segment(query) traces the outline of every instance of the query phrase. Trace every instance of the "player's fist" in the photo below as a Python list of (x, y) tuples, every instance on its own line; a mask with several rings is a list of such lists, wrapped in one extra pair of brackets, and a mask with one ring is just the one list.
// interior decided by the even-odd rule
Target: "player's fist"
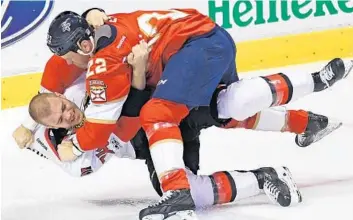
[(58, 145), (58, 154), (60, 158), (60, 160), (64, 162), (73, 161), (77, 159), (77, 157), (74, 153), (74, 146), (72, 142), (70, 141), (62, 141), (62, 143)]
[(128, 55), (127, 60), (129, 64), (133, 67), (133, 70), (138, 70), (144, 73), (147, 68), (147, 66), (150, 50), (151, 52), (151, 48), (148, 45), (143, 39), (139, 44), (135, 45), (132, 49), (131, 53)]
[(87, 22), (95, 28), (95, 29), (100, 26), (104, 25), (105, 21), (109, 20), (109, 17), (103, 12), (99, 10), (95, 9), (89, 11), (86, 17)]
[(22, 125), (20, 125), (13, 133), (12, 135), (16, 142), (18, 146), (22, 149), (30, 146), (34, 141), (34, 137), (31, 131)]

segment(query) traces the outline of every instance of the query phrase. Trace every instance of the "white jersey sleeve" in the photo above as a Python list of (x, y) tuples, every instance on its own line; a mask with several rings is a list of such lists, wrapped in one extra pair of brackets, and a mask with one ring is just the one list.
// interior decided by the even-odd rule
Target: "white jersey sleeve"
[(48, 159), (52, 161), (62, 168), (66, 172), (72, 176), (81, 177), (92, 173), (97, 171), (109, 160), (114, 156), (121, 158), (126, 158), (135, 159), (135, 152), (130, 142), (127, 143), (122, 141), (114, 135), (110, 137), (108, 146), (96, 150), (90, 151), (85, 152), (74, 161), (65, 162), (61, 161), (58, 155), (57, 150), (57, 144), (55, 143), (55, 139), (53, 131), (41, 125), (39, 125), (35, 131), (35, 141), (28, 149), (32, 151), (42, 158)]

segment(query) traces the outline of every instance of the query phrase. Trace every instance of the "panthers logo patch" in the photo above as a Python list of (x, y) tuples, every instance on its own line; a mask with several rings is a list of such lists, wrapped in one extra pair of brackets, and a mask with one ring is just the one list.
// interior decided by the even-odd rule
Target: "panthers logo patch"
[(103, 81), (97, 80), (91, 80), (89, 84), (90, 84), (90, 97), (93, 103), (94, 102), (106, 102), (107, 100), (106, 95), (106, 91), (107, 87)]

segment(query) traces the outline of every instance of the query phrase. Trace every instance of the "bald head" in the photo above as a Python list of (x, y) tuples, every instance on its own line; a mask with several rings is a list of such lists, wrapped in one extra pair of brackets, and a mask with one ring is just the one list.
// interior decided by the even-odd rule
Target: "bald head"
[(29, 106), (29, 113), (32, 119), (36, 122), (40, 124), (47, 125), (43, 123), (43, 118), (49, 117), (51, 113), (51, 106), (49, 100), (49, 98), (57, 97), (57, 95), (53, 93), (39, 93), (31, 99)]
[(62, 95), (58, 93), (43, 93), (37, 95), (33, 97), (29, 105), (29, 113), (33, 120), (42, 125), (53, 128), (70, 128), (74, 127), (82, 122), (84, 118), (83, 112), (77, 107), (75, 103), (71, 102)]

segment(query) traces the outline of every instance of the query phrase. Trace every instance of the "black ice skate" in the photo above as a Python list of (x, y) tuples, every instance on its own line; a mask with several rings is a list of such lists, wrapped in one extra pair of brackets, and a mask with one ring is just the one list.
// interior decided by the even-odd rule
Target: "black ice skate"
[(173, 219), (186, 220), (197, 220), (196, 215), (194, 211), (195, 209), (195, 205), (191, 195), (190, 190), (186, 189), (181, 190), (175, 190), (167, 191), (163, 196), (158, 203), (152, 205), (140, 211), (139, 218), (141, 220), (160, 220), (167, 219), (173, 215)]
[(306, 147), (313, 143), (318, 141), (340, 127), (343, 124), (340, 122), (329, 122), (329, 120), (326, 116), (315, 114), (311, 112), (308, 112), (309, 116), (308, 117), (308, 124), (306, 129), (304, 133), (302, 134), (297, 134), (295, 138), (295, 142), (298, 146), (302, 147)]
[(274, 204), (278, 204), (281, 206), (285, 207), (296, 204), (302, 202), (302, 198), (301, 194), (296, 185), (296, 184), (292, 178), (290, 171), (285, 167), (274, 168), (270, 167), (264, 167), (253, 171), (258, 179), (260, 189), (263, 189), (265, 193)]
[(353, 66), (353, 61), (351, 61), (344, 63), (343, 59), (338, 58), (334, 58), (336, 59), (331, 60), (323, 69), (318, 72), (312, 74), (314, 81), (314, 91), (316, 92), (321, 91), (331, 86), (341, 79), (346, 77), (351, 71)]

